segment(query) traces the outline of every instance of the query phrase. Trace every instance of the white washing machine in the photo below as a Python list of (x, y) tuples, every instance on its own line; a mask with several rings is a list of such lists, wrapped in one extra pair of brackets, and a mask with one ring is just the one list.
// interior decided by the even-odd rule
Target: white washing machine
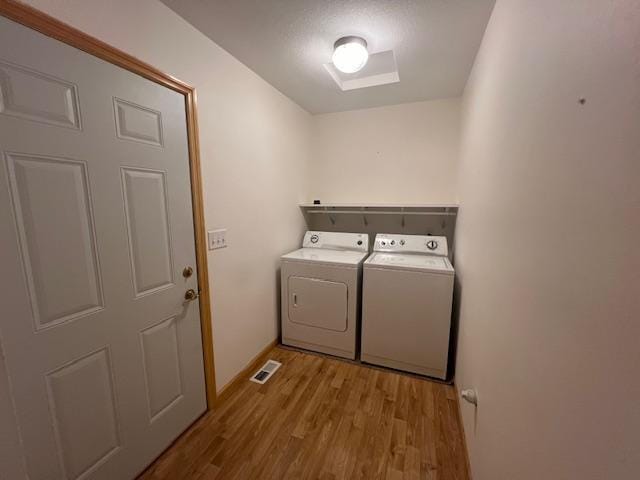
[(374, 252), (364, 264), (363, 279), (363, 301), (361, 361), (438, 378), (445, 379), (447, 372), (454, 278), (454, 270), (447, 256), (448, 252), (446, 237), (380, 234), (375, 239)]
[(362, 264), (368, 254), (369, 243), (367, 234), (324, 232), (309, 231), (305, 234), (302, 248), (281, 257), (281, 287), (282, 307), (281, 320), (283, 344), (320, 352), (351, 359), (356, 358), (358, 328), (360, 309), (359, 296), (362, 274)]

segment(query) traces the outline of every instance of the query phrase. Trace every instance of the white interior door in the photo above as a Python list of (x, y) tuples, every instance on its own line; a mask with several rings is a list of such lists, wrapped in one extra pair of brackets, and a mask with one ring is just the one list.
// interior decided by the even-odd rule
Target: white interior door
[[(133, 478), (206, 409), (198, 302), (184, 303), (186, 289), (198, 290), (197, 282), (184, 96), (1, 17), (0, 18), (0, 314), (0, 339), (10, 392), (3, 392), (12, 407), (25, 458), (20, 460), (32, 480), (68, 478), (119, 479)], [(193, 276), (183, 278), (183, 268), (192, 266)]]

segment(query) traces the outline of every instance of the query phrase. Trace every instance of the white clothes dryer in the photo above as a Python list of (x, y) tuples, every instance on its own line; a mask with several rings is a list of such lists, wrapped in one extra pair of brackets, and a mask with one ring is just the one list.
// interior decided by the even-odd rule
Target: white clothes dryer
[(360, 309), (360, 289), (362, 274), (362, 264), (368, 254), (369, 243), (367, 234), (308, 231), (305, 235), (302, 248), (281, 257), (281, 323), (283, 344), (351, 359), (356, 359)]

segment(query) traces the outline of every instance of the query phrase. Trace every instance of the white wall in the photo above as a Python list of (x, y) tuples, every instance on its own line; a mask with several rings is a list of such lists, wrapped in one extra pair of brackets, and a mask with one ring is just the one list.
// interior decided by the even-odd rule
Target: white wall
[(476, 386), (480, 395), (476, 414), (468, 403), (462, 408), (474, 480), (624, 480), (637, 478), (640, 467), (640, 345), (640, 2), (625, 0), (498, 0), (465, 94), (460, 193), (461, 211), (457, 230), (456, 259), (462, 293), (457, 381), (459, 388)]
[(207, 229), (228, 228), (228, 248), (209, 253), (209, 264), (213, 299), (213, 326), (217, 383), (218, 390), (227, 383), (262, 349), (277, 336), (277, 268), (279, 255), (298, 246), (305, 223), (296, 205), (305, 197), (310, 144), (311, 116), (187, 23), (157, 0), (28, 0), (29, 4), (154, 66), (196, 87), (197, 93)]
[(457, 203), (457, 183), (460, 123), (460, 99), (445, 99), (313, 116), (313, 157), (309, 200), (319, 199), (327, 203), (405, 203), (414, 204), (437, 203)]

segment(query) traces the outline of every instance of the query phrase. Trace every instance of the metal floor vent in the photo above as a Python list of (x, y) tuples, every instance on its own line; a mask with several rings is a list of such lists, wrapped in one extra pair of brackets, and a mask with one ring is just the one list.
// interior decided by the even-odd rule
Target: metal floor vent
[(268, 360), (251, 378), (250, 380), (256, 383), (262, 384), (266, 383), (271, 376), (278, 370), (282, 364), (279, 362), (272, 360)]

